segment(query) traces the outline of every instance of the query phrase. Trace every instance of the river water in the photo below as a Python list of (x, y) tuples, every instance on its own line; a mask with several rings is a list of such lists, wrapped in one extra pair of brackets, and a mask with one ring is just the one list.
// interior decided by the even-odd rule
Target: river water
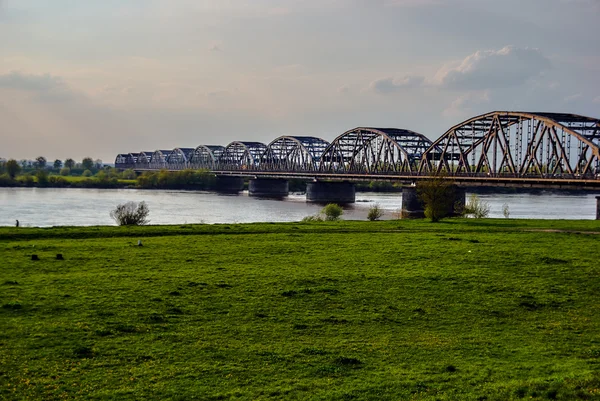
[[(30, 227), (115, 225), (108, 213), (118, 204), (129, 201), (145, 201), (150, 208), (150, 224), (223, 223), (274, 222), (298, 221), (307, 216), (319, 213), (323, 206), (306, 203), (304, 194), (291, 194), (286, 200), (268, 200), (249, 197), (246, 192), (239, 195), (221, 195), (215, 193), (188, 191), (114, 189), (0, 188), (0, 226), (13, 226), (17, 218), (22, 226)], [(507, 204), (511, 218), (570, 219), (595, 219), (596, 201), (594, 194), (574, 195), (550, 193), (532, 194), (491, 194), (479, 195), (480, 199), (491, 205), (490, 218), (503, 218), (503, 205)], [(370, 206), (377, 203), (385, 212), (384, 218), (395, 218), (402, 204), (402, 194), (372, 193), (356, 193), (357, 202), (345, 210), (344, 219), (365, 220)]]

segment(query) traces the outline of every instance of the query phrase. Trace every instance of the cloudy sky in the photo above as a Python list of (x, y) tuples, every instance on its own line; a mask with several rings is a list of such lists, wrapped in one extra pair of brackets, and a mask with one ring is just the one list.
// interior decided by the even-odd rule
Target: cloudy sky
[(48, 159), (89, 156), (112, 162), (116, 153), (227, 143), (236, 140), (270, 141), (281, 135), (314, 135), (329, 140), (356, 126), (405, 127), (436, 139), (451, 126), (471, 116), (493, 110), (560, 111), (600, 117), (600, 0), (100, 0), (0, 0), (0, 157), (31, 158), (44, 154)]

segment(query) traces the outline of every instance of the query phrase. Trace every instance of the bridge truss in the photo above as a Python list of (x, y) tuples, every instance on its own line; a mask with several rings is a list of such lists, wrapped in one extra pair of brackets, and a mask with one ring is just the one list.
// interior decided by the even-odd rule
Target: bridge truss
[(595, 182), (600, 184), (600, 120), (574, 114), (496, 111), (471, 118), (451, 128), (434, 142), (421, 134), (405, 129), (360, 127), (345, 132), (330, 143), (320, 138), (309, 136), (281, 136), (267, 145), (260, 142), (233, 142), (226, 146), (202, 145), (195, 148), (180, 148), (150, 152), (119, 154), (115, 161), (116, 168), (132, 168), (139, 171), (154, 170), (206, 169), (229, 174), (249, 174), (272, 177), (310, 177), (348, 179), (398, 179), (407, 180), (444, 175), (467, 182), (502, 180), (513, 183), (538, 180)]
[(472, 118), (453, 127), (440, 137), (422, 157), (419, 173), (423, 175), (444, 174), (455, 176), (475, 176), (482, 175), (498, 177), (528, 177), (591, 178), (600, 173), (600, 120), (577, 115), (553, 113), (493, 112)]
[(418, 163), (424, 152), (432, 146), (432, 142), (423, 135), (405, 129), (385, 128), (357, 128), (346, 132), (334, 140), (325, 150), (321, 159), (320, 172), (349, 173), (417, 173), (419, 167)]
[(318, 171), (322, 154), (330, 143), (320, 138), (308, 136), (282, 136), (270, 143), (261, 159), (261, 168), (271, 171)]

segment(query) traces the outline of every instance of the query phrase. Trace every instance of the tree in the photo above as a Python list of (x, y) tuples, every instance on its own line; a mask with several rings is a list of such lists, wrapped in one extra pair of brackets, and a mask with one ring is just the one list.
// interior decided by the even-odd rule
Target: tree
[(61, 169), (63, 164), (61, 160), (57, 159), (56, 159), (53, 164), (53, 168), (59, 170), (57, 169)]
[(117, 224), (121, 226), (136, 225), (144, 225), (149, 223), (148, 217), (149, 213), (149, 209), (145, 202), (141, 201), (139, 204), (135, 202), (128, 202), (123, 204), (119, 204), (115, 209), (110, 212), (110, 216), (114, 219)]
[(101, 169), (103, 166), (103, 161), (100, 159), (96, 159), (94, 162), (94, 167), (97, 169)]
[(75, 161), (71, 158), (69, 158), (65, 160), (64, 165), (65, 168), (71, 169), (75, 167)]
[(426, 180), (418, 182), (417, 187), (417, 192), (418, 196), (425, 208), (425, 216), (433, 222), (437, 222), (448, 215), (454, 209), (454, 198), (455, 194), (453, 182), (444, 178), (443, 176), (438, 176), (430, 180)]
[(87, 157), (83, 159), (81, 165), (82, 163), (82, 168), (85, 170), (90, 170), (94, 168), (94, 162), (91, 157)]
[(37, 168), (42, 169), (46, 168), (47, 163), (47, 159), (44, 157), (42, 156), (40, 156), (36, 158), (35, 165)]
[(69, 176), (71, 172), (71, 169), (67, 167), (65, 167), (60, 170), (60, 175), (63, 176)]
[(13, 179), (18, 175), (21, 170), (21, 167), (17, 161), (13, 159), (11, 159), (6, 162), (6, 166), (5, 167), (7, 172), (12, 179)]

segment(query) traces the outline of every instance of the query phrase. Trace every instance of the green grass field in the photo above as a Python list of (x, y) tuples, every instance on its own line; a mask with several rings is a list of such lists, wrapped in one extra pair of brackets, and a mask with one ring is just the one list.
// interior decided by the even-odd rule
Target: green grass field
[[(436, 224), (420, 221), (310, 223), (29, 229), (0, 228), (0, 399), (229, 400), (415, 400), (600, 399), (600, 221), (449, 220)], [(31, 261), (31, 254), (38, 254), (40, 261)], [(55, 260), (59, 252), (66, 260)]]

